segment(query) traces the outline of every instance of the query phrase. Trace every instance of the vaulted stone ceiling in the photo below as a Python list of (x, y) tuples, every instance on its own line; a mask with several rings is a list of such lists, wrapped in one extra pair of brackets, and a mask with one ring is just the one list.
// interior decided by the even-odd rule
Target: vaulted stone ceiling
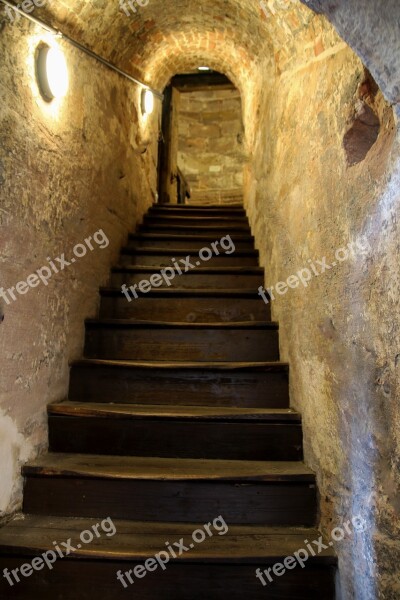
[(215, 69), (226, 73), (239, 86), (262, 57), (268, 55), (276, 60), (283, 54), (288, 60), (297, 36), (303, 32), (316, 17), (312, 11), (301, 4), (299, 0), (265, 0), (263, 9), (259, 0), (204, 0), (200, 2), (191, 0), (150, 0), (147, 6), (138, 7), (135, 15), (126, 3), (130, 17), (121, 9), (119, 0), (67, 0), (50, 3), (37, 14), (127, 71), (162, 89), (173, 74), (190, 70), (203, 62)]
[[(189, 70), (204, 61), (214, 68), (226, 73), (239, 86), (258, 62), (260, 57), (269, 55), (278, 73), (298, 56), (298, 37), (303, 41), (303, 60), (321, 51), (319, 37), (328, 22), (315, 14), (324, 14), (343, 38), (359, 55), (391, 102), (398, 103), (400, 99), (400, 80), (400, 69), (395, 60), (400, 51), (400, 25), (398, 21), (398, 0), (302, 0), (263, 0), (264, 11), (259, 0), (149, 0), (148, 6), (137, 7), (136, 15), (128, 6), (130, 17), (121, 9), (119, 0), (57, 0), (34, 12), (113, 62), (149, 83), (162, 89), (173, 74)], [(385, 39), (376, 36), (375, 31), (385, 28)]]

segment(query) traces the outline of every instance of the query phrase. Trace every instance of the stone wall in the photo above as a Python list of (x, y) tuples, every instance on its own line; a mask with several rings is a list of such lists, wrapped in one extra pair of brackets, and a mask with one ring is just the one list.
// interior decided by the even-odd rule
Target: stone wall
[(179, 132), (178, 166), (187, 179), (191, 189), (190, 203), (219, 203), (242, 202), (243, 198), (244, 139), (241, 98), (238, 90), (233, 89), (209, 91), (194, 91), (181, 94), (178, 124)]
[[(19, 475), (21, 464), (45, 448), (47, 441), (46, 404), (66, 397), (69, 377), (68, 362), (81, 356), (84, 336), (84, 318), (96, 315), (99, 285), (106, 283), (110, 267), (117, 259), (120, 247), (155, 196), (156, 115), (145, 125), (138, 116), (138, 88), (70, 46), (62, 44), (69, 68), (70, 88), (66, 98), (48, 103), (43, 100), (36, 85), (34, 63), (35, 49), (40, 41), (55, 42), (40, 29), (24, 20), (13, 24), (5, 19), (0, 36), (0, 215), (1, 237), (0, 244), (1, 288), (9, 289), (64, 253), (67, 260), (75, 246), (102, 228), (110, 243), (94, 244), (94, 250), (50, 278), (47, 286), (41, 283), (13, 301), (8, 294), (1, 300), (0, 333), (1, 379), (0, 419), (0, 518), (20, 507), (22, 481)], [(143, 155), (147, 139), (155, 140)]]
[[(297, 52), (288, 63), (279, 61), (277, 79), (266, 78), (260, 113), (264, 115), (256, 142), (253, 169), (248, 175), (247, 208), (267, 275), (266, 287), (274, 286), (272, 306), (273, 318), (280, 323), (281, 358), (291, 364), (291, 402), (303, 415), (306, 461), (318, 474), (322, 527), (328, 536), (334, 527), (359, 514), (366, 522), (365, 532), (349, 535), (335, 546), (340, 560), (339, 596), (347, 600), (399, 599), (400, 595), (400, 506), (399, 502), (400, 418), (399, 400), (400, 278), (399, 266), (400, 142), (394, 112), (359, 59), (320, 17), (315, 18), (312, 31), (299, 36)], [(341, 249), (351, 243), (357, 251), (346, 259)], [(292, 278), (300, 273), (307, 287)]]

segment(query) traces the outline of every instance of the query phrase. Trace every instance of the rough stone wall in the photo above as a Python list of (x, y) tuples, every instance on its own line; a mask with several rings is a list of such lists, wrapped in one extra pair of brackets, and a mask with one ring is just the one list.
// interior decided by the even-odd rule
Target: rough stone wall
[(400, 63), (398, 58), (400, 54), (399, 15), (399, 5), (398, 0), (337, 0), (333, 2), (326, 0), (301, 0), (309, 7), (327, 16), (338, 32), (357, 53), (369, 69), (390, 102), (397, 106), (400, 102)]
[(243, 141), (244, 135), (243, 128), (241, 98), (238, 90), (195, 91), (181, 94), (180, 109), (178, 122), (179, 132), (178, 166), (185, 176), (190, 186), (192, 203), (220, 203), (241, 202), (243, 198), (243, 174), (244, 162)]
[[(366, 529), (336, 544), (340, 562), (340, 597), (346, 600), (394, 600), (400, 598), (400, 503), (399, 449), (400, 413), (399, 404), (400, 274), (399, 270), (400, 142), (393, 111), (357, 57), (333, 32), (327, 23), (316, 18), (312, 29), (298, 38), (299, 50), (289, 63), (277, 62), (278, 77), (275, 82), (269, 78), (265, 80), (266, 93), (259, 111), (265, 116), (256, 142), (254, 171), (248, 174), (248, 182), (253, 183), (247, 207), (267, 274), (266, 287), (274, 286), (307, 268), (311, 274), (309, 280), (295, 288), (281, 287), (282, 295), (275, 291), (272, 303), (273, 318), (279, 321), (282, 359), (291, 362), (291, 402), (303, 415), (306, 461), (317, 472), (320, 494), (322, 527), (329, 536), (332, 528), (359, 514), (366, 522)], [(377, 140), (366, 137), (370, 147), (364, 159), (365, 147), (354, 164), (345, 149), (346, 134), (352, 130), (366, 106), (377, 118), (380, 127)], [(335, 256), (336, 250), (358, 242), (361, 249), (341, 263)], [(356, 127), (355, 145), (365, 143), (365, 136)], [(317, 268), (318, 276), (314, 276), (311, 264)], [(324, 270), (324, 257), (331, 268)], [(309, 47), (309, 56), (304, 56), (304, 47)]]
[(18, 508), (21, 498), (20, 465), (47, 445), (46, 404), (65, 398), (68, 386), (69, 361), (81, 356), (84, 336), (84, 318), (96, 315), (99, 285), (106, 283), (111, 264), (116, 261), (119, 250), (128, 233), (154, 199), (156, 147), (152, 146), (142, 155), (145, 139), (156, 139), (153, 120), (142, 127), (137, 114), (138, 88), (69, 46), (63, 45), (69, 69), (70, 87), (65, 99), (47, 103), (40, 97), (35, 80), (34, 57), (37, 42), (48, 39), (39, 28), (22, 20), (17, 24), (4, 23), (0, 35), (0, 228), (0, 287), (7, 290), (62, 254), (69, 259), (75, 246), (102, 228), (110, 243), (102, 249), (93, 241), (94, 250), (50, 278), (47, 286), (41, 283), (16, 299), (1, 300), (0, 333), (1, 378), (0, 385), (0, 518)]

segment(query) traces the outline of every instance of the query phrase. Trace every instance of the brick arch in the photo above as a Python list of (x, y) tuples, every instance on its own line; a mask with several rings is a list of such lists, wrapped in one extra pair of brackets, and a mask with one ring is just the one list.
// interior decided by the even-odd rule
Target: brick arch
[(190, 41), (184, 33), (171, 35), (164, 38), (161, 43), (144, 57), (143, 68), (146, 82), (160, 89), (164, 88), (173, 75), (194, 70), (201, 64), (205, 64), (215, 70), (225, 74), (236, 86), (242, 93), (247, 86), (249, 75), (256, 66), (256, 62), (245, 47), (239, 46), (232, 41), (224, 39), (224, 33), (213, 31), (206, 34), (192, 34)]

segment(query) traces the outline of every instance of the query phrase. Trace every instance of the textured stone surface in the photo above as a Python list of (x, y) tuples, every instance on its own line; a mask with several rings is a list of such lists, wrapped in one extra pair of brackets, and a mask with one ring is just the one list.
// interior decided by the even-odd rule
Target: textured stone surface
[(1, 387), (0, 408), (0, 460), (1, 468), (0, 517), (18, 507), (21, 496), (20, 463), (45, 445), (47, 436), (45, 408), (48, 403), (66, 396), (68, 383), (68, 362), (82, 354), (85, 317), (94, 316), (97, 310), (98, 286), (104, 284), (124, 238), (155, 197), (154, 145), (142, 156), (137, 150), (149, 133), (138, 127), (136, 87), (69, 47), (65, 47), (70, 76), (70, 90), (66, 98), (49, 104), (43, 101), (37, 89), (34, 72), (34, 53), (38, 41), (46, 38), (36, 27), (22, 22), (13, 25), (7, 24), (0, 35), (0, 113), (1, 239), (0, 243), (1, 287), (9, 289), (48, 263), (47, 257), (53, 259), (64, 253), (68, 259), (75, 245), (102, 228), (111, 243), (103, 249), (96, 245), (94, 250), (51, 278), (47, 287), (42, 284), (8, 304), (1, 299), (0, 310), (4, 320), (0, 324)]
[[(321, 500), (322, 526), (328, 534), (333, 526), (353, 516), (362, 515), (367, 521), (366, 531), (349, 536), (336, 545), (340, 560), (340, 580), (343, 598), (365, 600), (398, 598), (400, 553), (399, 474), (399, 297), (400, 291), (399, 254), (399, 207), (400, 203), (399, 148), (393, 112), (379, 92), (373, 93), (367, 84), (369, 78), (358, 58), (338, 40), (335, 45), (328, 30), (319, 40), (326, 49), (317, 60), (284, 69), (263, 99), (261, 113), (270, 115), (256, 139), (254, 171), (248, 175), (250, 194), (247, 205), (267, 274), (267, 287), (278, 283), (324, 257), (332, 265), (336, 250), (365, 237), (371, 246), (366, 255), (360, 254), (313, 278), (306, 288), (290, 289), (272, 303), (273, 318), (280, 321), (281, 355), (291, 364), (291, 401), (303, 415), (306, 461), (317, 471)], [(357, 119), (360, 97), (380, 119), (379, 137), (362, 161), (350, 168), (343, 144), (345, 137)]]
[(400, 10), (398, 0), (301, 0), (308, 6), (327, 16), (339, 33), (357, 53), (371, 72), (390, 102), (394, 104), (400, 103), (400, 66), (398, 58), (400, 54)]
[(181, 94), (178, 122), (178, 165), (188, 181), (191, 189), (191, 202), (196, 203), (202, 202), (209, 203), (241, 202), (243, 197), (243, 170), (244, 166), (242, 110), (240, 94), (236, 89), (230, 90), (206, 91), (195, 91)]

